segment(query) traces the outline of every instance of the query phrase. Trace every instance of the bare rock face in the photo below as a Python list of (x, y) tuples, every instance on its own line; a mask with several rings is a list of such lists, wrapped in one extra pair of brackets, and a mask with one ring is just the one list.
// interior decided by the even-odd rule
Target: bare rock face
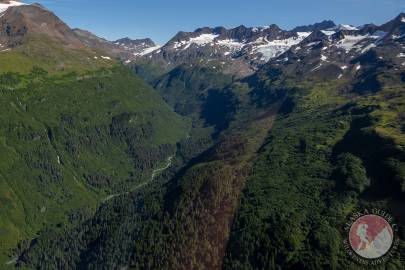
[(292, 31), (300, 32), (315, 31), (319, 31), (329, 29), (337, 26), (335, 24), (333, 21), (329, 20), (325, 20), (321, 22), (309, 25), (295, 27)]
[(134, 40), (127, 37), (125, 38), (119, 39), (114, 42), (115, 44), (123, 46), (133, 47), (138, 46), (142, 46), (146, 48), (149, 47), (153, 47), (157, 45), (149, 38), (140, 39), (136, 39)]
[(73, 31), (62, 21), (58, 17), (48, 10), (37, 4), (29, 5), (11, 6), (4, 12), (0, 18), (0, 43), (9, 47), (14, 47), (22, 44), (27, 37), (46, 37), (56, 41), (62, 42), (64, 46), (75, 49), (81, 49), (86, 47), (83, 44)]

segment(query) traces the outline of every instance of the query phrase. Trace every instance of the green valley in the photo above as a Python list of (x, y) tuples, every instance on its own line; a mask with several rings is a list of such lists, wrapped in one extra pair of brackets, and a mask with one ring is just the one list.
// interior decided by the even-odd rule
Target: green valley
[[(404, 270), (405, 264), (405, 14), (401, 13), (386, 24), (340, 25), (327, 21), (285, 30), (274, 24), (263, 27), (201, 27), (192, 32), (180, 31), (161, 47), (149, 38), (108, 40), (82, 29), (72, 29), (42, 5), (0, 0), (0, 269), (183, 270), (279, 270), (349, 269)], [(123, 1), (101, 16), (109, 25), (115, 9), (130, 4)], [(101, 2), (91, 6), (93, 11), (107, 4)], [(50, 4), (72, 6), (71, 1)]]

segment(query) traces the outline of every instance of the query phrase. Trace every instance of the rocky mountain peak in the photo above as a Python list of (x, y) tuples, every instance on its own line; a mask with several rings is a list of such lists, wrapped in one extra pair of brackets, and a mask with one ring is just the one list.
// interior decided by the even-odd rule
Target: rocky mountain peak
[(38, 36), (47, 37), (60, 42), (68, 47), (77, 49), (84, 48), (84, 46), (71, 29), (53, 13), (39, 5), (33, 5), (17, 4), (13, 1), (10, 1), (11, 5), (3, 13), (0, 19), (0, 42), (12, 47), (22, 43), (27, 36)]
[(128, 37), (124, 37), (126, 38), (119, 39), (113, 42), (116, 44), (124, 45), (129, 46), (140, 46), (151, 47), (156, 46), (155, 42), (154, 42), (149, 38), (139, 39), (135, 39), (135, 40)]
[(404, 27), (405, 25), (405, 13), (400, 13), (399, 15), (392, 20), (380, 26), (380, 29), (388, 32), (392, 31), (396, 28), (400, 27)]
[(292, 29), (292, 31), (297, 32), (308, 32), (319, 31), (329, 29), (335, 27), (336, 25), (333, 21), (329, 20), (324, 20), (322, 22), (304, 26), (299, 26)]
[(403, 12), (399, 14), (394, 20), (400, 21), (401, 23), (405, 23), (405, 13)]

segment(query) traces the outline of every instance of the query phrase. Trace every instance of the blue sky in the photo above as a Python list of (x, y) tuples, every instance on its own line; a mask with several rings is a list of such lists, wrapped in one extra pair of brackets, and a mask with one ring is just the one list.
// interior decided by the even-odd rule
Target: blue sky
[(73, 28), (76, 27), (88, 30), (102, 37), (113, 40), (123, 37), (137, 38), (150, 37), (161, 45), (167, 41), (180, 30), (187, 31), (192, 31), (199, 27), (206, 26), (218, 26), (233, 27), (243, 24), (247, 26), (262, 26), (274, 23), (285, 29), (289, 29), (295, 26), (309, 24), (327, 19), (331, 19), (338, 23), (358, 25), (369, 23), (381, 24), (393, 18), (401, 12), (405, 12), (405, 0), (202, 0), (198, 1), (188, 0), (41, 0), (31, 1), (27, 0), (26, 3), (38, 2), (55, 12), (60, 17)]

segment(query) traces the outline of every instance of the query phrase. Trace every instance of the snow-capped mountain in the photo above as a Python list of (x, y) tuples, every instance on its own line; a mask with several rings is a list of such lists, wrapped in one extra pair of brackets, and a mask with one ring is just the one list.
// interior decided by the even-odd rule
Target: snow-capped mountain
[(259, 66), (287, 51), (292, 46), (298, 44), (311, 34), (311, 32), (305, 32), (285, 31), (274, 25), (263, 27), (250, 27), (240, 26), (233, 29), (226, 29), (222, 27), (212, 28), (200, 28), (193, 32), (180, 32), (167, 43), (163, 46), (140, 56), (145, 60), (152, 61), (157, 61), (170, 68), (181, 64), (195, 62), (193, 61), (208, 62), (213, 61), (220, 62), (225, 68), (225, 72), (234, 73), (240, 76), (251, 74)]
[(402, 13), (393, 20), (380, 26), (369, 24), (357, 27), (350, 25), (336, 25), (331, 21), (325, 21), (311, 25), (297, 27), (291, 30), (283, 30), (275, 24), (263, 27), (249, 27), (241, 26), (231, 29), (221, 27), (211, 28), (207, 27), (198, 29), (193, 32), (180, 32), (162, 46), (157, 45), (150, 38), (135, 40), (125, 38), (114, 41), (109, 41), (84, 30), (78, 29), (71, 29), (50, 11), (38, 4), (29, 5), (19, 2), (1, 0), (0, 8), (0, 45), (2, 50), (9, 50), (23, 43), (27, 37), (38, 35), (47, 37), (58, 41), (71, 48), (87, 48), (101, 51), (110, 57), (117, 57), (127, 64), (134, 63), (154, 63), (165, 70), (169, 70), (183, 64), (199, 63), (217, 68), (226, 73), (241, 77), (252, 74), (264, 65), (268, 63), (291, 70), (298, 70), (302, 74), (318, 72), (326, 68), (335, 72), (327, 72), (342, 78), (349, 67), (356, 65), (351, 62), (370, 51), (384, 51), (379, 57), (383, 58), (389, 56), (404, 65), (405, 15)]
[(220, 66), (224, 72), (242, 76), (251, 74), (266, 63), (289, 66), (288, 63), (295, 63), (297, 69), (304, 73), (318, 71), (326, 67), (335, 66), (336, 76), (342, 77), (350, 63), (353, 59), (360, 56), (377, 47), (394, 47), (393, 54), (402, 56), (405, 29), (405, 14), (400, 14), (397, 18), (381, 26), (370, 24), (359, 27), (348, 25), (336, 25), (331, 21), (326, 21), (313, 25), (297, 27), (290, 31), (283, 30), (274, 24), (266, 27), (249, 28), (242, 26), (232, 29), (226, 29), (222, 27), (212, 28), (200, 28), (193, 32), (180, 32), (162, 47), (152, 48), (139, 56), (138, 60), (158, 63), (170, 69), (179, 65), (197, 62), (202, 63), (212, 63), (212, 66)]
[[(357, 30), (337, 28), (319, 31), (315, 31), (300, 43), (292, 46), (290, 49), (281, 55), (272, 59), (264, 66), (263, 70), (272, 69), (277, 69), (281, 70), (285, 73), (295, 77), (315, 77), (327, 80), (337, 80), (352, 79), (356, 83), (358, 91), (376, 91), (380, 88), (377, 78), (379, 69), (399, 69), (405, 66), (405, 15), (401, 14), (393, 20), (381, 26), (367, 25), (362, 27)], [(378, 69), (374, 68), (378, 65)]]

